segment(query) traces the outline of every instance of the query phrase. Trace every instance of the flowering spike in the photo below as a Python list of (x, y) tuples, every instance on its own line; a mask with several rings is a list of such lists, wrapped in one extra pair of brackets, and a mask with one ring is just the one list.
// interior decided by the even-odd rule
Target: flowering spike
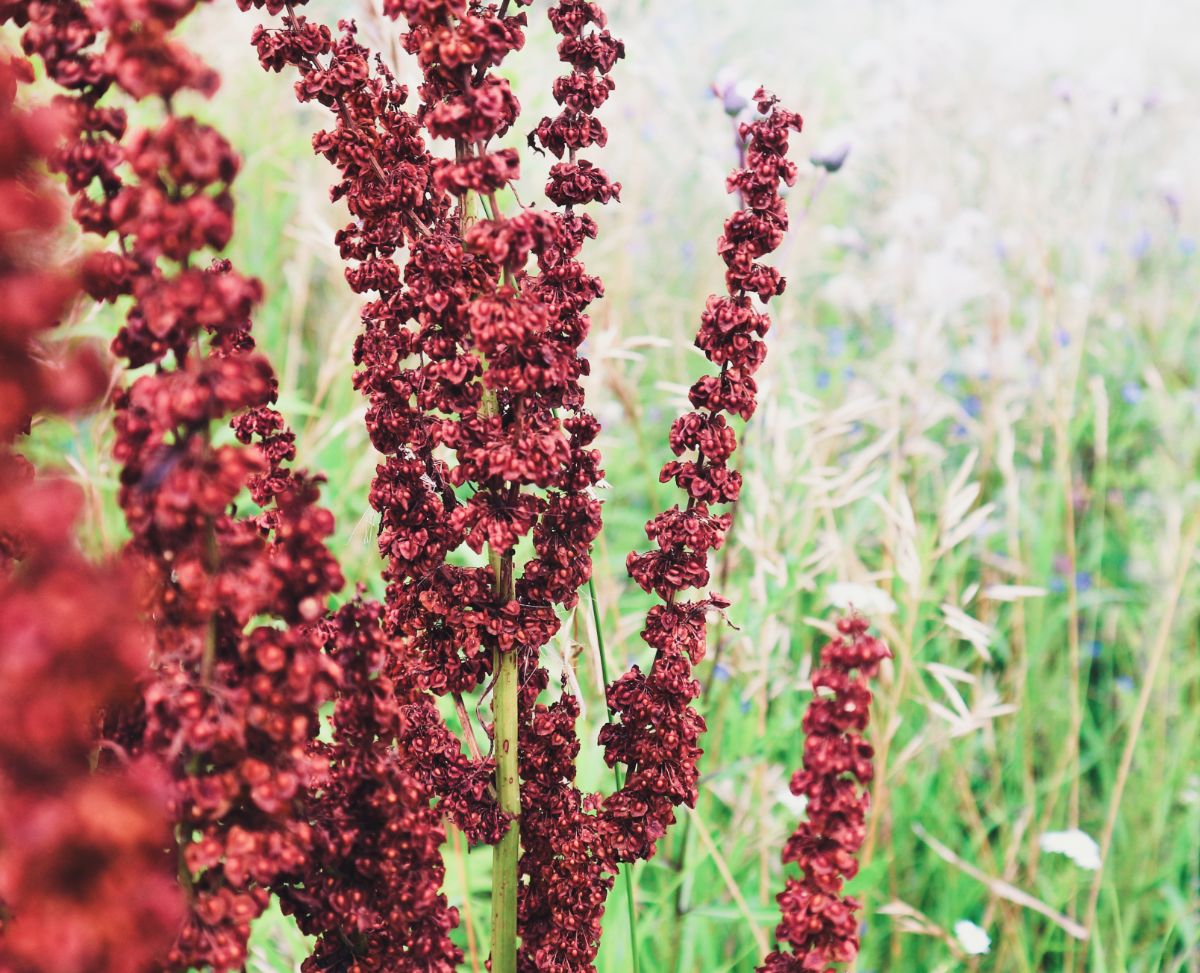
[[(323, 541), (334, 529), (331, 515), (317, 505), (319, 480), (290, 468), (295, 438), (272, 407), (277, 383), (268, 361), (254, 351), (250, 317), (262, 288), (220, 258), (202, 267), (200, 253), (225, 247), (233, 231), (231, 184), (239, 160), (216, 130), (173, 112), (174, 95), (186, 87), (210, 94), (217, 77), (171, 35), (174, 28), (197, 6), (196, 0), (138, 3), (29, 2), (9, 5), (26, 25), (22, 41), (67, 93), (58, 100), (70, 117), (69, 136), (55, 163), (76, 195), (74, 217), (87, 232), (117, 237), (120, 249), (88, 257), (82, 278), (94, 298), (128, 301), (126, 319), (112, 350), (130, 366), (155, 365), (115, 395), (116, 458), (122, 464), (119, 497), (131, 535), (127, 552), (152, 578), (147, 612), (156, 629), (152, 669), (146, 676), (141, 705), (111, 721), (116, 741), (130, 751), (164, 754), (171, 765), (173, 808), (180, 842), (178, 872), (189, 889), (190, 911), (165, 965), (233, 970), (244, 966), (250, 922), (265, 909), (271, 885), (304, 866), (313, 832), (303, 815), (302, 796), (326, 772), (321, 756), (308, 748), (318, 729), (319, 706), (332, 695), (339, 674), (314, 627), (343, 576)], [(134, 99), (156, 99), (167, 108), (160, 126), (128, 133), (124, 110), (107, 105), (106, 94), (119, 89)], [(232, 421), (236, 445), (214, 444), (213, 423)], [(233, 503), (247, 490), (258, 509), (238, 515)]]
[[(404, 108), (409, 94), (359, 40), (353, 24), (343, 23), (336, 42), (329, 28), (288, 12), (281, 31), (258, 26), (252, 37), (264, 69), (279, 71), (290, 66), (298, 71), (297, 98), (320, 101), (333, 115), (333, 127), (314, 136), (313, 148), (336, 166), (340, 175), (331, 196), (345, 201), (354, 219), (336, 237), (353, 291), (376, 294), (362, 309), (364, 330), (355, 342), (356, 385), (368, 400), (366, 423), (373, 444), (383, 455), (369, 497), (380, 516), (379, 547), (387, 563), (386, 631), (409, 641), (397, 685), (439, 695), (464, 693), (484, 683), (491, 671), (489, 616), (494, 598), (489, 571), (446, 564), (446, 555), (467, 540), (474, 546), (524, 530), (524, 514), (510, 517), (484, 496), (466, 506), (457, 499), (446, 462), (436, 455), (444, 414), (478, 410), (481, 399), (479, 360), (470, 352), (469, 302), (474, 292), (494, 286), (494, 269), (463, 249), (453, 191), (473, 183), (469, 171), (450, 172), (429, 153), (418, 117)], [(406, 701), (401, 733), (402, 754), (421, 754), (408, 769), (440, 799), (442, 809), (472, 841), (496, 842), (507, 826), (487, 785), (495, 770), (494, 759), (466, 757), (430, 699), (418, 692)], [(431, 3), (424, 14), (440, 24), (446, 11)], [(242, 9), (264, 8), (264, 0), (239, 0)], [(402, 269), (397, 252), (407, 246), (409, 259)]]
[(393, 744), (403, 733), (403, 709), (392, 676), (398, 660), (398, 648), (381, 632), (382, 605), (352, 600), (322, 626), (329, 653), (344, 674), (332, 720), (333, 742), (317, 746), (330, 765), (330, 778), (321, 791), (307, 795), (307, 816), (314, 824), (313, 852), (280, 896), (285, 911), (295, 914), (302, 932), (319, 937), (314, 952), (303, 964), (304, 973), (355, 968), (414, 973), (453, 973), (462, 955), (447, 936), (459, 918), (439, 890), (445, 874), (440, 850), (446, 836), (438, 813), (430, 807), (427, 789), (406, 768), (406, 755)]
[(829, 964), (853, 962), (859, 950), (858, 901), (842, 894), (843, 882), (858, 873), (857, 853), (864, 842), (869, 795), (865, 789), (873, 778), (872, 747), (861, 737), (868, 724), (872, 697), (867, 682), (891, 653), (884, 643), (868, 634), (868, 622), (857, 615), (838, 621), (838, 636), (821, 650), (821, 665), (812, 676), (814, 695), (802, 723), (805, 733), (803, 768), (792, 775), (790, 792), (807, 800), (807, 819), (800, 824), (783, 849), (783, 862), (796, 862), (803, 872), (800, 879), (788, 878), (785, 889), (777, 898), (782, 914), (775, 937), (792, 952), (776, 949), (765, 958), (759, 973), (798, 973), (833, 969)]
[(0, 968), (18, 973), (56, 973), (62, 971), (133, 973), (150, 968), (170, 945), (184, 910), (172, 863), (161, 851), (170, 843), (165, 775), (154, 758), (107, 760), (93, 773), (99, 712), (122, 705), (132, 692), (149, 656), (146, 634), (135, 622), (138, 578), (129, 564), (92, 564), (81, 555), (73, 535), (83, 504), (82, 492), (68, 481), (41, 477), (12, 448), (35, 412), (68, 414), (94, 402), (104, 391), (106, 375), (99, 357), (89, 347), (65, 355), (42, 344), (77, 288), (76, 276), (58, 268), (31, 265), (29, 253), (47, 253), (59, 228), (59, 201), (37, 172), (54, 149), (62, 119), (56, 111), (21, 111), (14, 106), (18, 85), (33, 80), (29, 63), (0, 58), (0, 194), (5, 215), (0, 243), (0, 449), (0, 689), (4, 726), (0, 741)]
[[(538, 704), (538, 692), (548, 684), (548, 674), (542, 668), (526, 680), (533, 689), (523, 695), (521, 714), (522, 835), (519, 969), (526, 972), (542, 970), (590, 971), (601, 935), (600, 922), (613, 879), (595, 850), (599, 837), (595, 813), (599, 798), (583, 795), (575, 783), (575, 760), (580, 748), (575, 726), (580, 706), (565, 684), (558, 701)], [(605, 29), (605, 15), (597, 3), (580, 4), (567, 0), (549, 6), (548, 18), (561, 39), (558, 56), (570, 70), (554, 82), (553, 95), (564, 108), (556, 119), (544, 118), (529, 138), (530, 147), (542, 146), (562, 161), (552, 166), (545, 194), (562, 210), (553, 214), (557, 244), (538, 258), (538, 274), (527, 281), (526, 292), (556, 311), (556, 327), (568, 348), (576, 348), (590, 330), (587, 307), (603, 293), (601, 282), (588, 274), (579, 257), (585, 242), (598, 234), (592, 217), (575, 211), (577, 206), (619, 199), (620, 187), (578, 152), (607, 143), (607, 132), (595, 113), (615, 87), (609, 74), (624, 55), (624, 44)], [(572, 403), (576, 414), (568, 423), (576, 450), (575, 473), (553, 492), (535, 540), (538, 556), (526, 566), (523, 582), (530, 593), (545, 590), (550, 599), (575, 604), (575, 590), (591, 577), (590, 544), (601, 528), (601, 513), (592, 488), (600, 481), (599, 454), (588, 448), (600, 427), (579, 401)]]
[[(369, 400), (367, 422), (373, 443), (383, 454), (370, 499), (381, 515), (380, 548), (388, 561), (386, 629), (408, 641), (402, 683), (437, 695), (470, 693), (490, 678), (495, 650), (525, 653), (523, 684), (531, 688), (538, 650), (560, 625), (553, 605), (573, 605), (590, 572), (589, 548), (600, 527), (599, 504), (586, 490), (602, 476), (593, 443), (599, 424), (582, 409), (580, 345), (589, 327), (584, 310), (601, 288), (574, 259), (584, 239), (596, 233), (591, 218), (529, 211), (502, 219), (493, 195), (518, 174), (518, 159), (512, 150), (486, 151), (485, 140), (517, 118), (506, 83), (490, 70), (523, 44), (524, 15), (504, 16), (485, 4), (389, 3), (384, 11), (409, 23), (404, 43), (423, 71), (416, 114), (402, 110), (405, 95), (364, 48), (345, 34), (341, 49), (323, 40), (328, 31), (288, 14), (282, 31), (256, 30), (254, 37), (264, 68), (298, 67), (300, 96), (319, 87), (339, 122), (313, 142), (343, 173), (334, 195), (346, 200), (356, 221), (338, 236), (352, 288), (378, 294), (363, 310), (364, 331), (356, 345), (357, 383)], [(428, 700), (417, 696), (407, 705), (406, 748), (428, 755), (413, 767), (471, 839), (496, 842), (506, 829), (494, 798), (481, 785), (496, 767), (493, 759), (466, 759)], [(447, 564), (447, 554), (463, 545), (508, 559), (523, 536), (531, 538), (535, 554), (513, 580), (512, 592), (497, 592), (493, 571)], [(454, 159), (436, 159), (426, 147), (425, 136), (454, 142)], [(468, 196), (483, 198), (488, 218), (477, 221), (468, 215)], [(333, 70), (351, 57), (374, 71)], [(396, 253), (401, 242), (409, 249), (402, 269)], [(450, 448), (455, 462), (446, 463), (438, 446)], [(456, 489), (467, 486), (474, 492), (461, 500)], [(526, 270), (532, 256), (539, 273)]]
[(609, 707), (618, 720), (604, 727), (599, 738), (608, 763), (630, 768), (625, 787), (604, 802), (605, 850), (617, 862), (650, 857), (681, 803), (694, 807), (703, 720), (691, 705), (700, 692), (691, 670), (705, 654), (707, 613), (729, 605), (719, 594), (682, 602), (679, 594), (709, 584), (708, 551), (720, 548), (732, 523), (729, 514), (713, 514), (711, 506), (737, 500), (742, 477), (728, 465), (737, 443), (727, 416), (751, 417), (757, 402), (753, 375), (765, 359), (768, 316), (754, 308), (752, 293), (765, 300), (784, 291), (784, 282), (776, 270), (757, 262), (778, 247), (789, 222), (780, 186), (793, 184), (796, 169), (787, 158), (790, 131), (801, 131), (801, 117), (778, 106), (777, 99), (760, 89), (755, 97), (760, 117), (739, 127), (747, 164), (730, 175), (726, 187), (744, 203), (727, 221), (717, 248), (727, 266), (727, 295), (709, 298), (695, 343), (721, 372), (701, 377), (689, 392), (694, 411), (682, 415), (671, 428), (670, 447), (678, 458), (663, 465), (662, 482), (674, 480), (688, 497), (686, 507), (675, 506), (651, 520), (645, 530), (658, 549), (629, 555), (626, 566), (634, 581), (666, 602), (651, 609), (642, 638), (656, 651), (649, 673), (636, 667), (608, 688)]

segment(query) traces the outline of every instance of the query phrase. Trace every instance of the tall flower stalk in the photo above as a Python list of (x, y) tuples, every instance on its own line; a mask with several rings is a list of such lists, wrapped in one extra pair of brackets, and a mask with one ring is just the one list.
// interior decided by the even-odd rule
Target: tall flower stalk
[(677, 458), (664, 464), (659, 479), (674, 482), (688, 496), (685, 508), (676, 505), (649, 521), (645, 531), (658, 549), (629, 555), (626, 563), (632, 580), (664, 602), (650, 610), (643, 638), (656, 652), (649, 674), (635, 668), (608, 688), (609, 707), (620, 719), (602, 729), (600, 740), (609, 764), (624, 763), (630, 771), (625, 788), (605, 803), (606, 817), (614, 831), (610, 845), (622, 856), (649, 857), (680, 804), (694, 805), (702, 718), (691, 706), (700, 689), (690, 672), (705, 652), (707, 612), (729, 604), (718, 595), (689, 602), (678, 600), (681, 593), (709, 585), (708, 553), (723, 545), (732, 518), (713, 509), (737, 501), (743, 480), (729, 464), (738, 443), (729, 417), (749, 420), (758, 405), (754, 374), (765, 359), (769, 317), (754, 306), (753, 295), (764, 301), (783, 293), (786, 284), (777, 270), (758, 261), (779, 247), (787, 227), (787, 212), (779, 187), (794, 184), (797, 169), (787, 158), (789, 132), (801, 130), (801, 117), (778, 106), (776, 99), (760, 89), (755, 96), (760, 118), (740, 126), (748, 163), (731, 174), (726, 186), (746, 203), (727, 220), (717, 248), (727, 266), (725, 295), (709, 297), (695, 344), (720, 371), (697, 379), (688, 395), (693, 409), (673, 423), (668, 442)]
[[(405, 677), (414, 686), (460, 702), (464, 694), (484, 687), (493, 694), (492, 757), (464, 758), (426, 698), (409, 704), (424, 741), (407, 734), (404, 742), (451, 817), (474, 839), (495, 843), (493, 968), (515, 968), (521, 819), (532, 805), (521, 800), (518, 780), (530, 773), (522, 752), (537, 697), (548, 681), (537, 654), (561, 623), (554, 606), (572, 607), (590, 572), (589, 546), (599, 529), (599, 504), (587, 491), (601, 476), (592, 441), (599, 427), (582, 406), (580, 343), (589, 329), (584, 310), (601, 289), (574, 258), (596, 225), (570, 210), (576, 204), (616, 196), (599, 169), (572, 162), (554, 167), (549, 193), (565, 214), (525, 211), (505, 219), (496, 197), (518, 173), (517, 152), (487, 146), (514, 123), (518, 106), (506, 81), (491, 70), (523, 43), (524, 15), (475, 3), (388, 3), (385, 11), (407, 23), (404, 45), (422, 69), (421, 104), (411, 116), (401, 109), (406, 95), (347, 29), (341, 40), (287, 8), (282, 32), (259, 28), (253, 37), (264, 67), (277, 70), (290, 63), (299, 69), (298, 97), (323, 102), (335, 116), (335, 128), (313, 142), (343, 173), (334, 197), (346, 199), (356, 222), (337, 235), (353, 289), (378, 295), (364, 309), (364, 332), (357, 344), (358, 383), (369, 398), (368, 430), (385, 460), (378, 469), (371, 500), (381, 516), (380, 547), (388, 562), (387, 628), (408, 642)], [(564, 29), (578, 40), (584, 27), (602, 17), (594, 5), (562, 4)], [(487, 568), (447, 564), (447, 554), (464, 545), (485, 556)], [(600, 85), (591, 104), (572, 94), (569, 120), (597, 107), (608, 87)], [(452, 155), (434, 159), (422, 135), (452, 145)], [(528, 535), (535, 553), (517, 570), (515, 548)], [(495, 773), (495, 787), (483, 791), (480, 769)], [(395, 258), (402, 246), (408, 250), (403, 270)], [(592, 143), (563, 131), (578, 147)], [(526, 269), (532, 255), (539, 272)]]
[(831, 970), (834, 963), (853, 963), (859, 952), (858, 901), (843, 894), (843, 883), (858, 873), (857, 855), (865, 839), (869, 797), (866, 788), (874, 777), (873, 749), (862, 736), (868, 726), (872, 696), (867, 683), (891, 653), (883, 642), (868, 634), (868, 622), (857, 615), (838, 621), (838, 636), (821, 649), (821, 664), (812, 677), (814, 696), (803, 721), (805, 736), (803, 768), (794, 774), (789, 785), (794, 796), (806, 798), (806, 816), (784, 847), (783, 862), (799, 864), (801, 878), (788, 878), (784, 891), (777, 897), (782, 917), (775, 933), (780, 946), (765, 958), (759, 973), (806, 973)]
[[(318, 707), (334, 693), (339, 667), (322, 652), (321, 621), (328, 596), (342, 585), (341, 569), (323, 543), (334, 527), (329, 513), (316, 505), (319, 480), (291, 469), (295, 438), (272, 408), (277, 383), (268, 361), (254, 350), (250, 317), (262, 287), (218, 258), (205, 268), (199, 259), (226, 246), (234, 229), (231, 185), (239, 160), (218, 131), (174, 110), (179, 91), (214, 92), (218, 77), (173, 37), (173, 31), (198, 4), (193, 0), (29, 2), (4, 8), (24, 26), (23, 43), (66, 93), (56, 102), (69, 116), (69, 135), (55, 162), (76, 197), (73, 215), (84, 231), (115, 239), (116, 248), (89, 256), (82, 271), (85, 288), (97, 299), (124, 303), (127, 315), (112, 349), (130, 368), (152, 367), (114, 394), (120, 503), (131, 535), (125, 554), (150, 578), (146, 614), (155, 633), (151, 669), (145, 674), (141, 703), (110, 720), (114, 747), (162, 755), (169, 765), (180, 877), (188, 897), (188, 915), (165, 965), (233, 970), (244, 966), (250, 922), (265, 909), (271, 884), (302, 868), (310, 853), (313, 831), (303, 812), (303, 794), (326, 774), (325, 762), (309, 745), (318, 732)], [(162, 105), (158, 126), (130, 132), (117, 94)], [(235, 444), (217, 444), (216, 424), (231, 424)], [(235, 506), (244, 490), (253, 502), (249, 512)]]
[(17, 973), (135, 973), (152, 965), (174, 937), (184, 907), (172, 861), (162, 853), (169, 840), (166, 780), (155, 757), (99, 761), (96, 726), (101, 711), (122, 705), (131, 694), (148, 658), (148, 640), (135, 615), (140, 580), (129, 564), (88, 562), (73, 536), (84, 503), (80, 489), (64, 480), (38, 474), (16, 450), (35, 416), (68, 415), (97, 401), (107, 380), (101, 358), (89, 347), (65, 351), (47, 340), (79, 288), (74, 270), (47, 262), (60, 228), (59, 199), (40, 169), (53, 153), (63, 119), (58, 112), (17, 107), (17, 89), (34, 78), (29, 63), (0, 57), (0, 304), (0, 632), (0, 710), (5, 716), (0, 740), (0, 968)]

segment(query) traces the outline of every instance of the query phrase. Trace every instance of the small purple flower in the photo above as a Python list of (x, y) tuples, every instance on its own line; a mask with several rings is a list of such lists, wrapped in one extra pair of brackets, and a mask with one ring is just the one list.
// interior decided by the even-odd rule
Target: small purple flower
[(1123, 400), (1130, 405), (1135, 405), (1141, 402), (1144, 396), (1144, 389), (1138, 382), (1127, 382), (1122, 386), (1121, 395)]
[(732, 69), (726, 68), (719, 72), (710, 89), (712, 95), (721, 100), (725, 112), (732, 117), (737, 117), (749, 108), (753, 99), (754, 89), (744, 81), (740, 79)]
[(810, 162), (828, 173), (836, 173), (843, 167), (851, 151), (851, 143), (846, 141), (828, 149), (817, 152), (810, 156)]

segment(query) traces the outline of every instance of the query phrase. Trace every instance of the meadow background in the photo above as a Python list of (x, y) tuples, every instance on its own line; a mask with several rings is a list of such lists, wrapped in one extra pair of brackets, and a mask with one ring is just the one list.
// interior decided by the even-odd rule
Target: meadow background
[[(733, 605), (700, 672), (709, 727), (701, 797), (650, 862), (636, 867), (637, 949), (642, 973), (751, 971), (770, 939), (783, 875), (778, 852), (803, 809), (785, 786), (799, 762), (813, 656), (837, 611), (852, 603), (869, 614), (896, 654), (880, 679), (872, 735), (880, 756), (871, 831), (854, 891), (864, 900), (861, 971), (1200, 972), (1200, 254), (1200, 58), (1200, 10), (1195, 1), (938, 0), (604, 0), (629, 53), (604, 116), (613, 136), (598, 160), (624, 185), (623, 202), (596, 213), (602, 236), (585, 257), (608, 286), (588, 342), (593, 407), (605, 425), (606, 529), (597, 551), (598, 612), (611, 668), (646, 660), (638, 633), (646, 604), (622, 568), (646, 518), (672, 500), (656, 480), (669, 426), (703, 360), (691, 344), (705, 296), (722, 285), (714, 241), (731, 206), (722, 183), (736, 156), (729, 119), (708, 91), (718, 74), (773, 88), (806, 117), (790, 239), (775, 260), (791, 283), (778, 307), (761, 385), (763, 406), (743, 435), (747, 488), (716, 572)], [(327, 201), (331, 170), (308, 146), (324, 115), (295, 105), (289, 76), (263, 76), (247, 41), (257, 19), (224, 0), (194, 19), (189, 38), (225, 75), (222, 91), (199, 111), (219, 124), (245, 158), (233, 259), (268, 286), (255, 329), (282, 377), (282, 408), (299, 431), (300, 462), (325, 472), (347, 577), (378, 589), (375, 520), (366, 498), (375, 463), (350, 375), (357, 311), (331, 240), (344, 215)], [(88, 540), (101, 549), (121, 542), (106, 424), (98, 419), (40, 430), (39, 448), (71, 466), (94, 500)], [(551, 669), (569, 666), (584, 698), (582, 783), (607, 789), (612, 778), (588, 747), (604, 717), (595, 630), (587, 598), (551, 650)], [(484, 968), (491, 853), (450, 835), (446, 892), (461, 910), (468, 971)], [(558, 71), (542, 0), (534, 2), (529, 46), (510, 61), (528, 128), (550, 107), (549, 82)], [(272, 912), (255, 929), (252, 971), (297, 969), (306, 947), (289, 920)], [(619, 881), (609, 904), (600, 971), (633, 969), (625, 893)], [(395, 31), (362, 0), (314, 0), (316, 14), (357, 17), (364, 34), (393, 54)], [(525, 152), (522, 201), (538, 201), (547, 163)], [(83, 333), (113, 334), (110, 310), (77, 323)], [(850, 151), (836, 174), (805, 159)], [(1085, 832), (1066, 843), (1074, 856), (1053, 851), (1056, 833)]]

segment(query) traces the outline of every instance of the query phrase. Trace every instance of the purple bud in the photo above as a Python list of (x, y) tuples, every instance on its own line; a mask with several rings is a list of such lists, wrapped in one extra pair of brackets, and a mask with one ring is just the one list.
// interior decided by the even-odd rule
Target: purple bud
[(751, 106), (753, 98), (753, 88), (747, 82), (740, 80), (732, 69), (726, 68), (719, 72), (711, 87), (712, 94), (722, 101), (723, 108), (728, 115), (735, 117), (741, 114)]
[(851, 143), (847, 141), (832, 148), (818, 152), (810, 157), (810, 162), (830, 173), (836, 173), (843, 167), (851, 150)]

